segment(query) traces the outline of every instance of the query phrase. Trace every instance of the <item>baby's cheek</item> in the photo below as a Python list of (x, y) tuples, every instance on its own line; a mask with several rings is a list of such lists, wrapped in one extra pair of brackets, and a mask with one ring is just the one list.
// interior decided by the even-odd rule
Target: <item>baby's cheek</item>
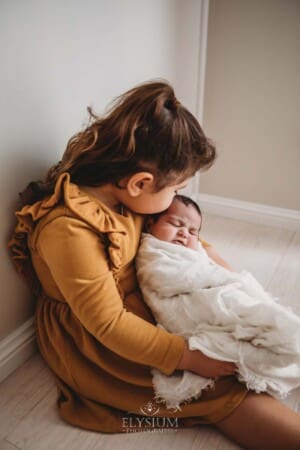
[(196, 237), (192, 237), (189, 239), (189, 243), (188, 247), (194, 250), (197, 250), (198, 243), (198, 239)]

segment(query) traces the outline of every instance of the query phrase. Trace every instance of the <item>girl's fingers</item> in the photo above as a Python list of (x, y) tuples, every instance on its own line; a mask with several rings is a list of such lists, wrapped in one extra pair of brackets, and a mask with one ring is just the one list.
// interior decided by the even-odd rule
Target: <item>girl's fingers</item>
[(233, 363), (228, 363), (225, 369), (227, 372), (228, 373), (235, 373), (237, 370), (237, 366)]

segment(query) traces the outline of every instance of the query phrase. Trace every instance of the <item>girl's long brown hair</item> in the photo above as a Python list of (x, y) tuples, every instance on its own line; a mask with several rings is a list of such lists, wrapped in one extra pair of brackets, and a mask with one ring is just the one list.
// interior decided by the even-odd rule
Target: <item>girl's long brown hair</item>
[(91, 123), (82, 131), (73, 136), (69, 141), (61, 161), (49, 169), (44, 181), (31, 182), (20, 195), (23, 204), (31, 204), (54, 192), (55, 183), (60, 174), (67, 171), (70, 175), (71, 181), (79, 185), (98, 186), (108, 183), (118, 184), (121, 179), (140, 171), (146, 170), (152, 172), (155, 176), (157, 190), (171, 183), (192, 175), (201, 168), (208, 168), (214, 161), (216, 155), (214, 146), (206, 137), (195, 117), (176, 99), (172, 86), (167, 81), (150, 81), (128, 91), (116, 99), (106, 114), (101, 117), (96, 116), (90, 108), (88, 108)]

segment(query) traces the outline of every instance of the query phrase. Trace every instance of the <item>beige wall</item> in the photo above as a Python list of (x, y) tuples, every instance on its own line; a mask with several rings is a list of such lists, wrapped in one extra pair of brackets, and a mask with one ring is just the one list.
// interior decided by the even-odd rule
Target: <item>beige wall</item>
[(294, 209), (300, 209), (300, 151), (300, 0), (211, 0), (210, 4), (204, 113), (204, 127), (207, 133), (217, 144), (219, 157), (214, 167), (209, 171), (201, 176), (200, 189), (203, 193)]

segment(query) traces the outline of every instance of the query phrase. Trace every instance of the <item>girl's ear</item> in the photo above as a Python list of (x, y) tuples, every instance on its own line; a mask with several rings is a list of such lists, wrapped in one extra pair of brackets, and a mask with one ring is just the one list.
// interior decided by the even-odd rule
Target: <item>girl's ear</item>
[(144, 192), (151, 192), (153, 191), (154, 183), (154, 175), (149, 172), (138, 172), (133, 175), (127, 180), (126, 187), (128, 194), (132, 197), (137, 197), (143, 193)]

